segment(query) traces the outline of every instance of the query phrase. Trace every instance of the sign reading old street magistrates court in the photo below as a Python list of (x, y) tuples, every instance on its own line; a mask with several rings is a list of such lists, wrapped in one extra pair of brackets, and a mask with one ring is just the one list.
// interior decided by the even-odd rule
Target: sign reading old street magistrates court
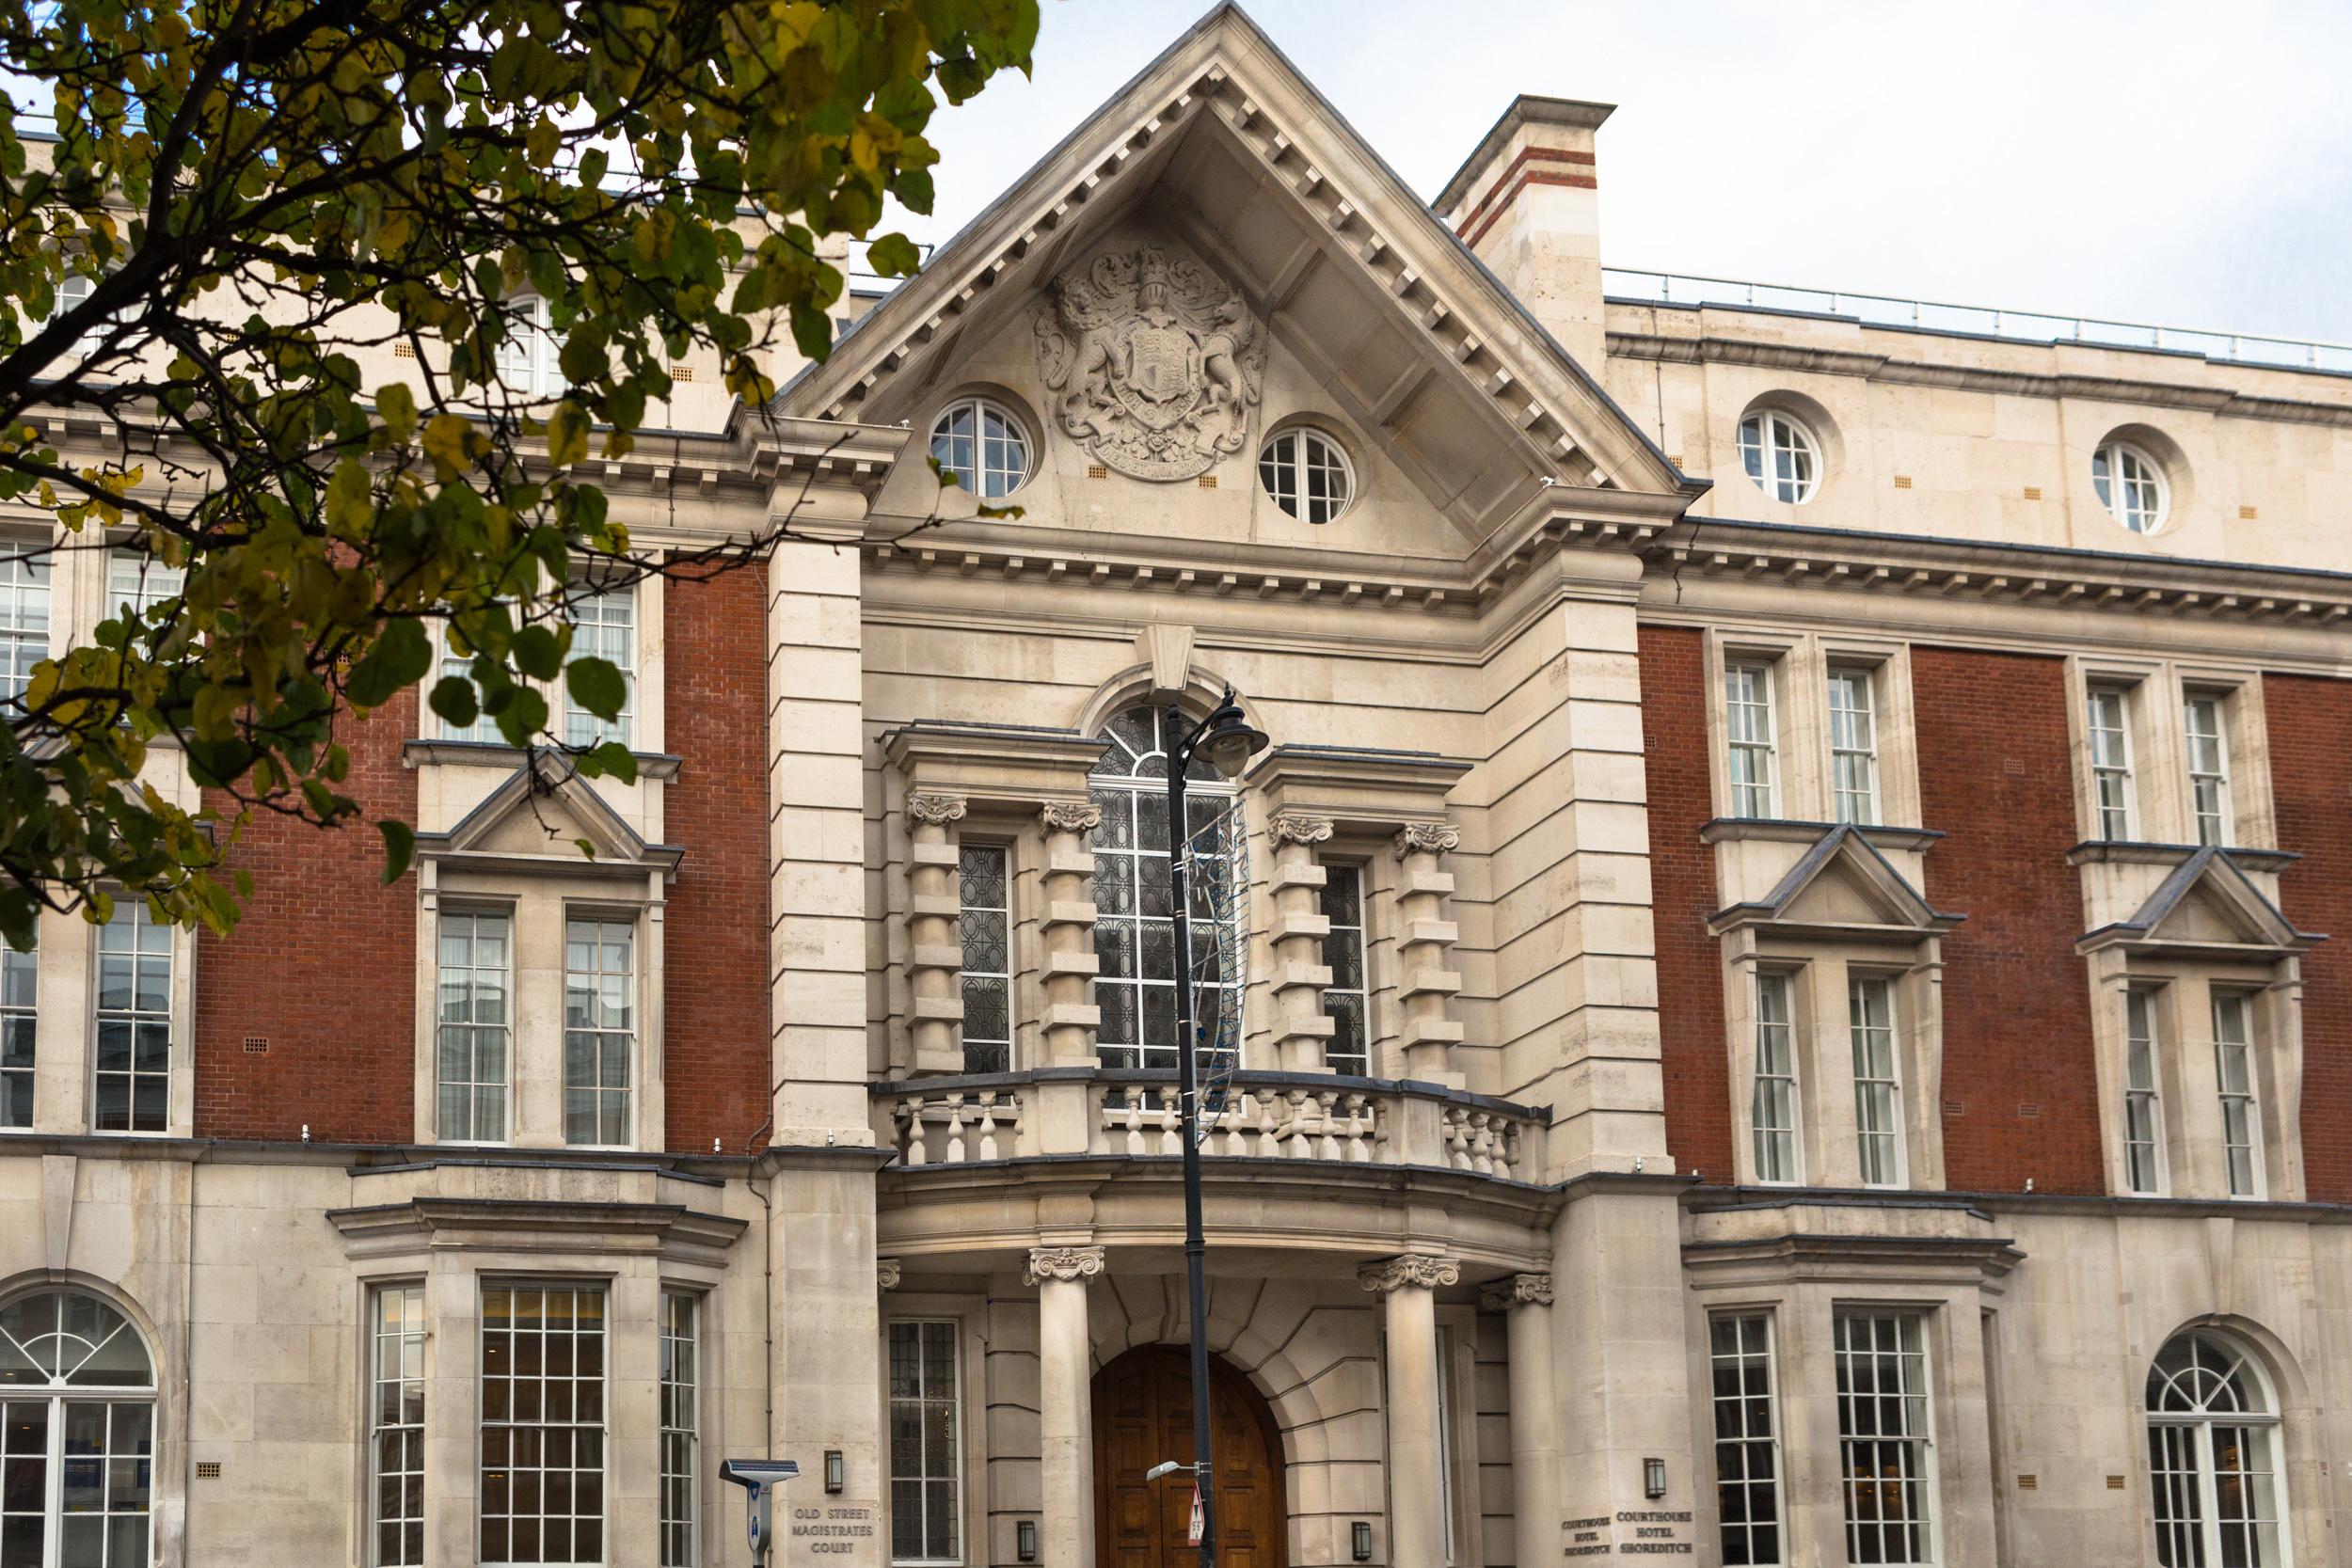
[(809, 1559), (852, 1554), (859, 1539), (874, 1537), (879, 1506), (869, 1503), (799, 1505), (792, 1509), (787, 1537)]
[(1573, 1560), (1623, 1560), (1658, 1556), (1691, 1556), (1693, 1544), (1686, 1538), (1692, 1516), (1690, 1511), (1621, 1511), (1613, 1514), (1562, 1519), (1561, 1528), (1563, 1538), (1562, 1557)]

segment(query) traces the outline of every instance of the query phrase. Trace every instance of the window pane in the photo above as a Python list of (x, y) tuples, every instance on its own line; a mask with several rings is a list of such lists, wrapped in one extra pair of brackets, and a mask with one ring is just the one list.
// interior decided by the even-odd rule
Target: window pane
[(172, 931), (153, 921), (143, 900), (122, 897), (100, 933), (98, 962), (98, 1007), (94, 1028), (93, 1082), (96, 1103), (94, 1125), (101, 1131), (160, 1132), (167, 1128), (171, 1046)]
[[(480, 1545), (485, 1564), (597, 1561), (601, 1554), (603, 1491), (603, 1298), (600, 1291), (584, 1287), (516, 1285), (485, 1287), (481, 1336), (484, 1387), (479, 1498)], [(501, 1399), (491, 1398), (493, 1369), (511, 1369), (514, 1375), (498, 1378)]]
[(901, 1562), (954, 1561), (960, 1558), (961, 1459), (957, 1326), (954, 1323), (898, 1321), (889, 1323), (889, 1466), (894, 1513), (892, 1560)]

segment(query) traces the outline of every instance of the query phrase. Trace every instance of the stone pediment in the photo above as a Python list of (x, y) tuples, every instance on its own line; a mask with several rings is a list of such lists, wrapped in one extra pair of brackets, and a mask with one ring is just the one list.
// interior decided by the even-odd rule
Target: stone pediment
[(2228, 849), (2205, 846), (2185, 856), (2130, 918), (2089, 932), (2076, 944), (2083, 953), (2119, 945), (2141, 951), (2214, 956), (2249, 956), (2272, 958), (2304, 951), (2327, 939), (2322, 934), (2299, 931), (2238, 865)]
[(1744, 927), (1765, 927), (1788, 933), (1849, 939), (1912, 942), (1949, 930), (1965, 916), (1936, 910), (1858, 828), (1842, 823), (1826, 831), (1763, 899), (1732, 905), (1709, 917), (1709, 930), (1717, 935)]
[(1187, 481), (1254, 448), (1263, 364), (1278, 352), (1453, 525), (1454, 549), (1561, 517), (1585, 516), (1613, 526), (1662, 526), (1705, 487), (1682, 475), (1235, 8), (1222, 6), (1190, 31), (843, 337), (827, 363), (807, 369), (778, 394), (780, 415), (871, 426), (920, 419), (988, 354), (993, 366), (1034, 360), (1033, 398), (1052, 440), (1073, 440), (1121, 482)]
[(653, 871), (673, 877), (684, 851), (675, 847), (648, 845), (559, 751), (533, 749), (503, 782), (445, 833), (418, 834), (418, 856), (446, 863), (589, 875)]

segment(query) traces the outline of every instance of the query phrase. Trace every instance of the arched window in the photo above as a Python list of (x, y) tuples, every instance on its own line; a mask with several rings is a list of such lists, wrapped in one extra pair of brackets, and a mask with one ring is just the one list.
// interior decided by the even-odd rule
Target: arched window
[(949, 474), (967, 491), (988, 501), (1009, 495), (1025, 483), (1030, 467), (1030, 442), (1021, 420), (1002, 404), (985, 397), (965, 397), (952, 403), (936, 416), (931, 428), (931, 454), (943, 472)]
[(2169, 486), (2163, 467), (2140, 448), (2121, 440), (2111, 440), (2099, 447), (2093, 455), (2092, 475), (2097, 497), (2117, 523), (2137, 534), (2152, 534), (2161, 528), (2169, 513)]
[(1746, 415), (1739, 429), (1739, 449), (1746, 473), (1770, 498), (1786, 502), (1802, 505), (1814, 497), (1820, 472), (1820, 445), (1812, 431), (1793, 417), (1775, 408), (1763, 408)]
[(93, 1568), (142, 1568), (148, 1563), (153, 1463), (155, 1379), (151, 1360), (137, 1331), (119, 1310), (99, 1297), (72, 1290), (47, 1288), (0, 1306), (0, 1465), (6, 1468), (5, 1498), (0, 1498), (0, 1563), (87, 1564)]
[(2150, 1372), (2146, 1394), (2152, 1485), (2159, 1562), (2163, 1568), (2280, 1568), (2286, 1561), (2280, 1535), (2284, 1513), (2280, 1469), (2280, 1417), (2264, 1377), (2242, 1350), (2217, 1335), (2194, 1332), (2174, 1337), (2157, 1355)]
[[(1136, 707), (1113, 717), (1102, 734), (1107, 750), (1093, 770), (1091, 796), (1104, 816), (1095, 835), (1095, 938), (1099, 964), (1094, 994), (1102, 1014), (1097, 1047), (1104, 1067), (1172, 1070), (1178, 1066), (1175, 1001), (1177, 977), (1171, 892), (1172, 856), (1167, 816), (1168, 746), (1183, 736), (1165, 733), (1168, 716), (1152, 707)], [(1206, 1019), (1206, 987), (1236, 1005), (1218, 958), (1219, 937), (1237, 934), (1230, 925), (1219, 933), (1216, 893), (1227, 872), (1223, 827), (1232, 807), (1233, 786), (1197, 756), (1187, 771), (1187, 812), (1198, 866), (1190, 890), (1191, 943), (1202, 1019)]]

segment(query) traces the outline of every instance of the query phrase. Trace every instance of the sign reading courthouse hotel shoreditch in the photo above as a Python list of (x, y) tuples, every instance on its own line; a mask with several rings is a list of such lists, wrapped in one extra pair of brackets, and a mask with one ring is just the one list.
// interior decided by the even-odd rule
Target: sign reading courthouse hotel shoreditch
[(1562, 1519), (1563, 1558), (1579, 1560), (1615, 1559), (1692, 1555), (1693, 1545), (1685, 1536), (1693, 1516), (1690, 1511), (1620, 1511), (1614, 1514)]

